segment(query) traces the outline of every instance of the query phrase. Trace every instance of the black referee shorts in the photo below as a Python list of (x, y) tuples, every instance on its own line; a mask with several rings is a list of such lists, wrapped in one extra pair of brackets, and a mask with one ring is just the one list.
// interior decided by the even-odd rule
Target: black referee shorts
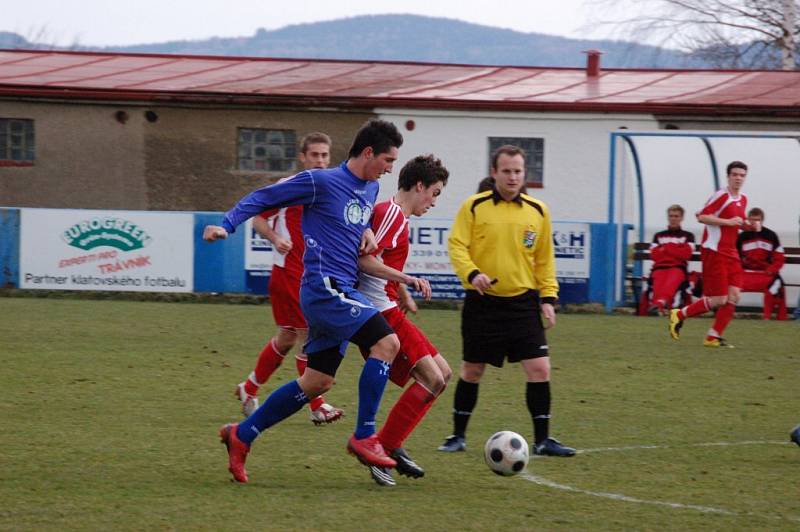
[(548, 348), (540, 312), (538, 291), (532, 290), (517, 296), (503, 297), (480, 295), (477, 291), (467, 290), (463, 308), (461, 325), (463, 360), (467, 362), (490, 364), (497, 367), (502, 367), (506, 358), (511, 362), (548, 356)]

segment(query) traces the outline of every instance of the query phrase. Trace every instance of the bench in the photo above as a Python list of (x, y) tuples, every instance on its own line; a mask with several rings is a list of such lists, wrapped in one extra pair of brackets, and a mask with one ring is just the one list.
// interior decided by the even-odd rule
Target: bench
[[(626, 280), (630, 285), (633, 292), (633, 299), (634, 305), (638, 304), (639, 297), (641, 292), (641, 285), (647, 278), (644, 272), (638, 275), (633, 271), (626, 275)], [(634, 263), (641, 263), (651, 259), (650, 254), (651, 242), (637, 242), (633, 244), (633, 252), (632, 259)], [(800, 264), (800, 247), (784, 247), (785, 265), (794, 264)], [(699, 246), (695, 244), (695, 249), (689, 262), (701, 262), (700, 255)], [(800, 283), (783, 282), (785, 287), (800, 287)]]

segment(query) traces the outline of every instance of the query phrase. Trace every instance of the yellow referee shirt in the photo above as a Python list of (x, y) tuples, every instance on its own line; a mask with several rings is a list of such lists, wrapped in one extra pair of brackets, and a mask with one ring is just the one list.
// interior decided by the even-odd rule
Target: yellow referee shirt
[(487, 191), (468, 197), (461, 206), (456, 216), (448, 242), (449, 256), (455, 272), (466, 289), (474, 289), (470, 281), (480, 272), (497, 281), (485, 293), (496, 296), (505, 297), (518, 295), (530, 289), (537, 289), (543, 302), (553, 302), (557, 299), (559, 286), (557, 282), (551, 220), (548, 208), (544, 203), (525, 194), (520, 194), (511, 201), (504, 200), (494, 191)]

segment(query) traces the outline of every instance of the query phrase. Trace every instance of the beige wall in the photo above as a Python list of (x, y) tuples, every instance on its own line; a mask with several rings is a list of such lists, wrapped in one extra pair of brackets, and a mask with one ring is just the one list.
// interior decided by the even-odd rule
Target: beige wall
[[(243, 195), (283, 175), (264, 172), (240, 171), (236, 169), (237, 127), (295, 129), (298, 139), (312, 131), (324, 131), (333, 138), (332, 165), (345, 158), (353, 135), (360, 125), (374, 115), (364, 112), (239, 108), (231, 109), (200, 107), (117, 105), (70, 103), (22, 102), (0, 99), (0, 117), (34, 119), (36, 158), (33, 167), (0, 167), (0, 206), (153, 210), (227, 210)], [(115, 112), (126, 111), (129, 119), (123, 124), (116, 120)], [(159, 116), (155, 122), (147, 121), (145, 111), (153, 111)]]
[[(141, 111), (134, 111), (123, 106), (110, 106), (13, 102), (0, 99), (0, 117), (34, 119), (35, 149), (35, 162), (33, 167), (0, 167), (0, 206), (147, 209), (147, 194), (145, 187), (143, 127), (146, 122)], [(126, 124), (119, 123), (114, 115), (119, 110), (128, 110), (130, 117)]]
[(323, 131), (333, 139), (331, 164), (336, 164), (345, 159), (353, 136), (357, 129), (373, 115), (366, 113), (352, 113), (337, 111), (230, 109), (152, 108), (160, 117), (155, 124), (147, 124), (145, 138), (146, 176), (149, 210), (228, 210), (241, 196), (285, 174), (237, 170), (237, 131), (239, 127), (295, 130), (298, 141), (306, 134), (313, 131)]

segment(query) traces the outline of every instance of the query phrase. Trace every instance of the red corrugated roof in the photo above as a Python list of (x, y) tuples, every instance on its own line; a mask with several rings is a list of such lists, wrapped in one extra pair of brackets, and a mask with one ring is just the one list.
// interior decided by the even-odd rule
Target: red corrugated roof
[(397, 62), (317, 60), (129, 54), (24, 50), (0, 50), (0, 95), (101, 99), (249, 103), (325, 104), (362, 107), (391, 106), (533, 110), (730, 113), (765, 113), (781, 115), (800, 115), (800, 72), (707, 70), (602, 70), (599, 77), (588, 77), (584, 69), (434, 64)]

